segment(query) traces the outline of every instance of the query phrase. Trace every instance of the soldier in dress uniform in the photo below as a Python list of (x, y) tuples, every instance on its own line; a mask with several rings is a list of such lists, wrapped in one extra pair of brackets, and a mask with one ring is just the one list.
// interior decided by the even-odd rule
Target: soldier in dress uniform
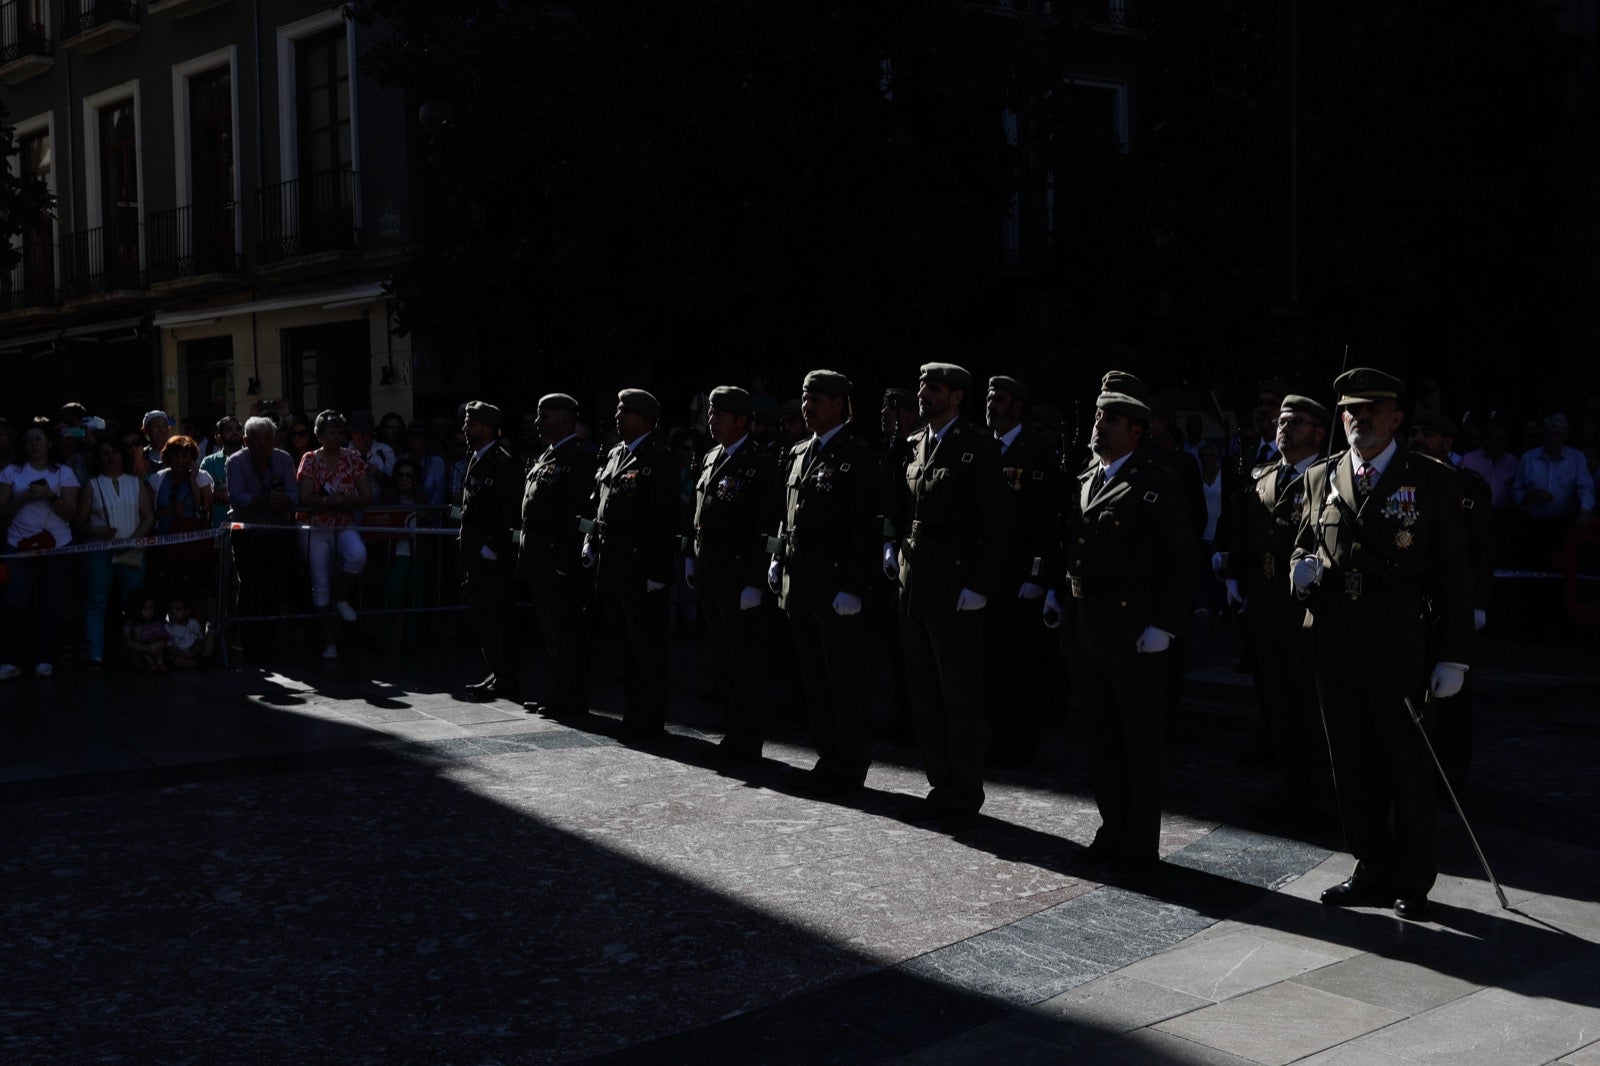
[[(1473, 631), (1482, 630), (1486, 624), (1494, 567), (1495, 543), (1491, 488), (1480, 473), (1450, 461), (1458, 429), (1453, 420), (1438, 411), (1420, 408), (1413, 415), (1413, 449), (1452, 466), (1460, 480), (1462, 517), (1466, 526), (1469, 564), (1472, 572)], [(1472, 675), (1469, 670), (1460, 693), (1443, 703), (1432, 717), (1434, 744), (1448, 782), (1459, 795), (1465, 786), (1471, 760), (1472, 735), (1471, 706)]]
[(661, 410), (657, 399), (645, 390), (630, 388), (619, 391), (615, 419), (621, 442), (613, 448), (595, 479), (595, 521), (586, 535), (581, 555), (587, 565), (596, 566), (596, 584), (605, 613), (609, 635), (620, 651), (624, 700), (622, 736), (627, 741), (645, 741), (663, 733), (667, 698), (668, 587), (674, 579), (679, 507), (679, 467), (677, 459), (654, 430)]
[(529, 582), (549, 676), (546, 698), (525, 702), (525, 709), (558, 718), (585, 714), (589, 706), (591, 585), (581, 563), (583, 536), (578, 524), (589, 517), (596, 463), (577, 435), (578, 402), (568, 394), (553, 393), (539, 399), (532, 430), (543, 443), (543, 451), (534, 455), (524, 481), (521, 511), (521, 541), (516, 576)]
[(1360, 368), (1341, 374), (1334, 383), (1349, 449), (1311, 467), (1305, 476), (1306, 509), (1292, 558), (1291, 579), (1297, 594), (1307, 598), (1314, 667), (1346, 843), (1358, 862), (1350, 879), (1323, 892), (1322, 903), (1341, 906), (1390, 905), (1402, 919), (1425, 916), (1435, 875), (1434, 767), (1403, 702), (1406, 697), (1445, 700), (1459, 692), (1470, 661), (1472, 588), (1457, 474), (1438, 462), (1398, 446), (1395, 436), (1403, 421), (1400, 379), (1374, 369)]
[(1301, 661), (1305, 605), (1285, 579), (1306, 505), (1304, 474), (1323, 451), (1332, 420), (1325, 406), (1302, 395), (1290, 394), (1281, 400), (1272, 458), (1251, 469), (1248, 490), (1238, 493), (1225, 564), (1221, 568), (1229, 605), (1241, 612), (1242, 622), (1250, 628), (1255, 655), (1255, 677), (1262, 724), (1279, 768), (1292, 788), (1306, 787), (1311, 802), (1332, 795), (1316, 693), (1307, 663)]
[(1188, 613), (1195, 572), (1195, 546), (1171, 477), (1148, 461), (1148, 451), (1140, 445), (1153, 413), (1143, 402), (1127, 394), (1105, 391), (1098, 396), (1090, 446), (1098, 460), (1082, 473), (1076, 493), (1062, 502), (1072, 509), (1062, 550), (1068, 599), (1053, 589), (1046, 596), (1046, 625), (1067, 625), (1067, 654), (1074, 667), (1092, 786), (1102, 823), (1090, 845), (1073, 856), (1074, 862), (1112, 862), (1137, 867), (1157, 862), (1160, 836), (1162, 756), (1168, 671), (1164, 660)]
[(1007, 570), (996, 597), (989, 605), (985, 630), (986, 664), (999, 675), (989, 679), (987, 716), (991, 732), (991, 761), (1003, 765), (1027, 765), (1036, 757), (1039, 743), (1038, 687), (1040, 664), (1048, 659), (1047, 645), (1056, 641), (1042, 625), (1040, 609), (1050, 580), (1045, 568), (1053, 553), (1048, 544), (1057, 531), (1056, 503), (1059, 493), (1059, 457), (1039, 444), (1027, 431), (1029, 393), (1025, 385), (1014, 377), (1002, 375), (989, 378), (986, 400), (986, 422), (999, 447), (1002, 479), (1012, 499), (1014, 521), (1006, 550)]
[(468, 698), (484, 700), (496, 698), (520, 699), (519, 664), (514, 581), (517, 553), (513, 532), (519, 525), (522, 485), (521, 466), (500, 437), (501, 413), (498, 407), (478, 400), (465, 405), (463, 430), (472, 453), (463, 478), (459, 538), (463, 579), (478, 640), (489, 670), (485, 679), (467, 686)]
[(912, 434), (918, 422), (916, 389), (894, 386), (885, 389), (880, 415), (880, 432), (885, 443), (878, 456), (884, 481), (879, 500), (883, 505), (882, 533), (885, 543), (885, 581), (876, 585), (870, 603), (873, 618), (884, 640), (889, 666), (894, 718), (884, 734), (907, 741), (914, 740), (898, 606), (899, 588), (893, 565), (905, 525), (902, 513), (904, 474), (914, 452)]
[(767, 537), (779, 524), (782, 505), (782, 487), (776, 462), (759, 449), (750, 434), (754, 403), (745, 388), (721, 386), (710, 391), (708, 407), (708, 431), (717, 444), (704, 456), (696, 485), (693, 552), (685, 561), (686, 578), (699, 598), (712, 643), (713, 662), (726, 715), (727, 730), (716, 757), (721, 766), (732, 767), (759, 760), (764, 742), (766, 693), (770, 642), (767, 612), (762, 609)]
[(959, 410), (972, 385), (969, 372), (954, 364), (934, 362), (922, 365), (917, 396), (925, 428), (917, 434), (902, 486), (903, 537), (891, 570), (897, 574), (900, 588), (899, 611), (912, 717), (930, 788), (924, 812), (954, 831), (973, 825), (984, 800), (985, 692), (983, 681), (984, 609), (993, 595), (1014, 594), (1005, 588), (1005, 560), (1013, 509), (999, 471), (999, 449), (992, 436), (962, 419)]
[(879, 469), (870, 447), (847, 431), (851, 380), (832, 370), (813, 370), (804, 379), (802, 401), (803, 422), (813, 435), (791, 448), (786, 476), (785, 512), (769, 574), (769, 585), (777, 592), (790, 623), (809, 725), (819, 758), (808, 774), (806, 788), (821, 795), (841, 795), (861, 789), (870, 763), (868, 728), (862, 694), (863, 651), (867, 632), (861, 604), (877, 577), (880, 522)]

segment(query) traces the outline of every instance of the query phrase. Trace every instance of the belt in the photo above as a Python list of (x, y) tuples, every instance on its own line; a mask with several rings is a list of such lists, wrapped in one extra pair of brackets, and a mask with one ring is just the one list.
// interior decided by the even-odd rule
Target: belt
[(1087, 596), (1113, 595), (1117, 594), (1118, 590), (1114, 580), (1103, 578), (1083, 578), (1069, 575), (1070, 590), (1073, 598), (1081, 599)]
[(1396, 593), (1415, 590), (1419, 583), (1418, 578), (1409, 575), (1355, 570), (1341, 571), (1341, 591), (1352, 600), (1358, 599), (1363, 595)]

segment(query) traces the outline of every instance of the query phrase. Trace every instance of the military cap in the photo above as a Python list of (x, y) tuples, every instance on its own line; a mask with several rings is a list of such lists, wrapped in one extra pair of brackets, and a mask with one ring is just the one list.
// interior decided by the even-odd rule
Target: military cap
[(1459, 434), (1459, 428), (1455, 422), (1441, 412), (1430, 408), (1419, 407), (1413, 412), (1411, 423), (1414, 428), (1430, 430), (1444, 437), (1455, 439)]
[(1268, 378), (1261, 381), (1258, 387), (1258, 393), (1282, 397), (1296, 393), (1293, 384), (1282, 378)]
[(1331, 417), (1325, 406), (1315, 400), (1305, 396), (1291, 393), (1282, 397), (1281, 410), (1298, 412), (1309, 415), (1322, 426), (1330, 425)]
[(566, 411), (575, 414), (579, 409), (578, 401), (569, 394), (561, 393), (551, 393), (541, 397), (537, 404), (537, 410)]
[(1150, 408), (1140, 399), (1124, 393), (1106, 391), (1097, 396), (1096, 407), (1109, 413), (1119, 414), (1148, 424), (1154, 416)]
[(1064, 424), (1064, 415), (1057, 407), (1046, 405), (1040, 405), (1033, 408), (1031, 412), (1031, 419), (1033, 423), (1060, 431)]
[(930, 382), (943, 384), (950, 388), (970, 392), (972, 383), (971, 374), (963, 368), (954, 364), (941, 362), (932, 362), (921, 365), (919, 375), (919, 382)]
[(497, 428), (502, 424), (502, 414), (500, 408), (494, 405), (481, 401), (471, 401), (465, 405), (465, 418), (475, 420)]
[(783, 401), (779, 410), (781, 417), (786, 418), (803, 418), (802, 402), (799, 398), (793, 398)]
[(1117, 393), (1128, 397), (1141, 398), (1146, 394), (1147, 390), (1142, 380), (1133, 374), (1117, 370), (1110, 370), (1101, 379), (1101, 393)]
[(618, 403), (623, 410), (633, 413), (653, 422), (659, 418), (660, 410), (659, 401), (647, 391), (635, 388), (626, 388), (618, 392)]
[(432, 436), (432, 429), (427, 421), (420, 419), (413, 419), (409, 424), (407, 428), (407, 432), (409, 436)]
[(804, 378), (803, 391), (833, 396), (844, 397), (851, 395), (853, 388), (852, 382), (842, 374), (831, 370), (820, 369), (809, 372)]
[(749, 416), (753, 414), (753, 403), (751, 395), (746, 389), (735, 386), (718, 386), (710, 392), (708, 400), (710, 408), (736, 415)]
[(1334, 381), (1334, 390), (1339, 396), (1337, 404), (1341, 406), (1387, 399), (1397, 400), (1404, 389), (1403, 382), (1395, 376), (1370, 368), (1356, 368), (1341, 374)]
[(991, 377), (988, 382), (988, 389), (995, 391), (1004, 392), (1016, 399), (1026, 403), (1029, 399), (1029, 394), (1026, 386), (1016, 378), (1005, 375), (997, 375)]
[(1175, 394), (1168, 392), (1162, 392), (1151, 395), (1145, 400), (1146, 404), (1155, 415), (1171, 419), (1176, 415), (1178, 399)]
[(376, 427), (371, 410), (359, 410), (351, 413), (348, 419), (348, 429), (352, 432), (373, 433)]
[(896, 386), (892, 386), (884, 389), (884, 401), (894, 403), (901, 407), (910, 408), (916, 406), (916, 393), (914, 389)]

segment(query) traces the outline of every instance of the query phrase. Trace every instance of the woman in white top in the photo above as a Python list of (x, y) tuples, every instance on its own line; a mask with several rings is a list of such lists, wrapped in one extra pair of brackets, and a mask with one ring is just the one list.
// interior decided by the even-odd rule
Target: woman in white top
[[(58, 437), (48, 419), (36, 419), (22, 435), (23, 461), (0, 470), (0, 520), (6, 524), (5, 546), (10, 553), (67, 546), (72, 540), (70, 521), (76, 516), (78, 483), (70, 468), (56, 462), (51, 450)], [(30, 634), (35, 637), (35, 676), (42, 679), (52, 676), (66, 596), (68, 556), (8, 558), (9, 578), (5, 593), (6, 643), (0, 657), (0, 681), (18, 677)]]
[[(87, 540), (108, 540), (142, 536), (150, 532), (155, 522), (153, 494), (147, 483), (128, 471), (132, 463), (132, 448), (108, 437), (97, 445), (94, 453), (99, 471), (80, 492), (78, 524)], [(144, 557), (142, 549), (96, 552), (85, 555), (85, 635), (90, 672), (101, 671), (105, 641), (107, 607), (113, 584), (117, 587), (118, 622), (130, 595), (144, 585)]]

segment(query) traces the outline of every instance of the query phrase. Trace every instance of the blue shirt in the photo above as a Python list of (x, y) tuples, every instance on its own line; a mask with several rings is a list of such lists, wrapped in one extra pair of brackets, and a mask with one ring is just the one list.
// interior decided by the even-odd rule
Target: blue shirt
[[(1563, 447), (1559, 456), (1551, 457), (1542, 446), (1523, 454), (1513, 486), (1513, 498), (1525, 514), (1534, 519), (1553, 520), (1574, 517), (1580, 510), (1593, 511), (1596, 501), (1595, 486), (1582, 451)], [(1538, 504), (1525, 503), (1524, 499), (1529, 490), (1546, 490), (1554, 497), (1550, 502)]]

